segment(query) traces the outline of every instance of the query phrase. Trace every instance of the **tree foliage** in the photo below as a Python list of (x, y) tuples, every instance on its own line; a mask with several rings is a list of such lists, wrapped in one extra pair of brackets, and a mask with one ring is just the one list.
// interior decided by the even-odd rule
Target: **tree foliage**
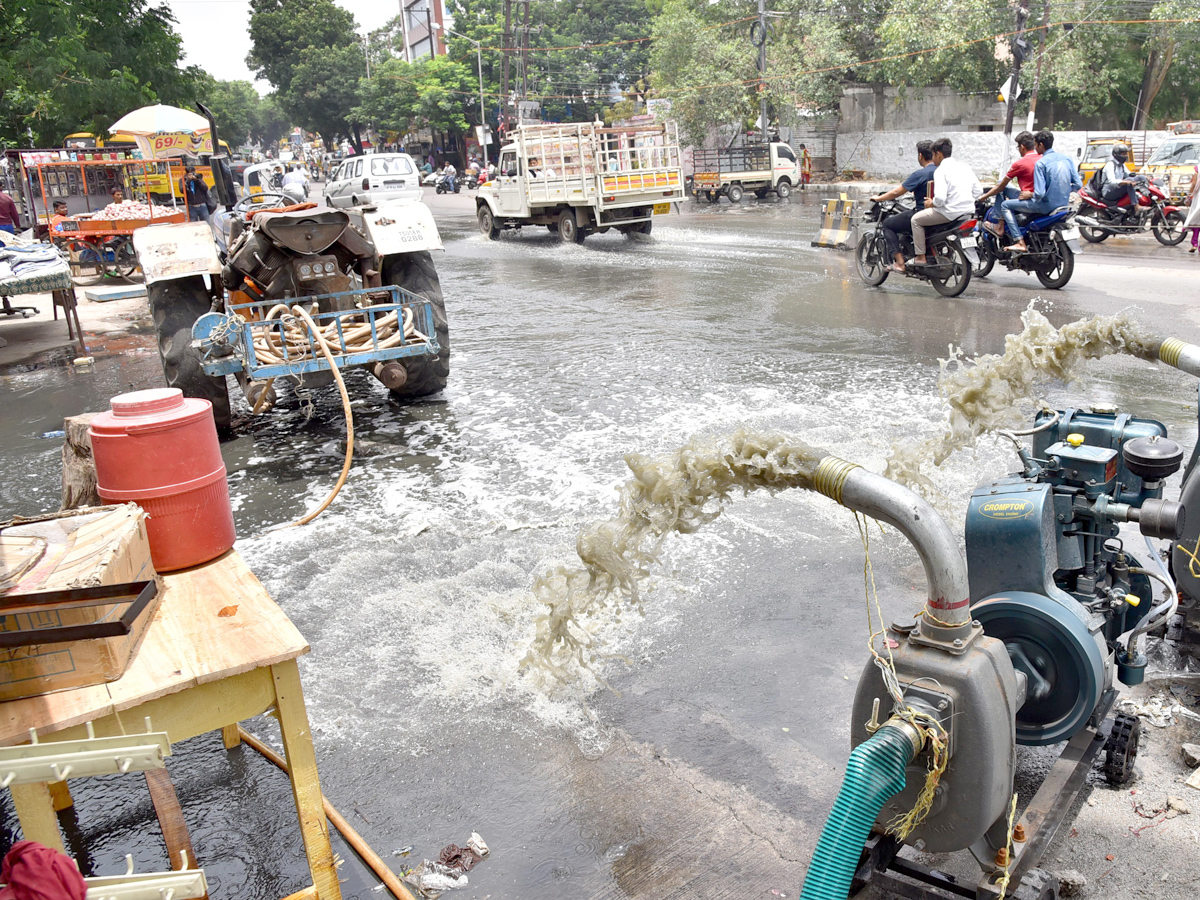
[(4, 28), (0, 29), (0, 141), (13, 145), (57, 146), (67, 133), (82, 130), (104, 135), (108, 125), (125, 113), (149, 103), (188, 104), (195, 99), (194, 84), (200, 71), (179, 66), (182, 55), (181, 39), (174, 29), (175, 20), (167, 7), (134, 0), (2, 0)]

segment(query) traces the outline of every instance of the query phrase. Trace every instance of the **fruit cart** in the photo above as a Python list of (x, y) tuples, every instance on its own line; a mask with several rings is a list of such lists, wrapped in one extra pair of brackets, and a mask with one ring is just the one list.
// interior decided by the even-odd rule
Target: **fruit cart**
[[(131, 239), (134, 230), (148, 225), (185, 222), (187, 211), (154, 206), (149, 197), (148, 187), (158, 165), (151, 160), (107, 160), (103, 161), (64, 161), (40, 163), (36, 168), (43, 210), (50, 211), (55, 200), (67, 201), (69, 213), (73, 207), (84, 209), (54, 223), (47, 211), (46, 220), (51, 223), (50, 238), (67, 252), (73, 281), (82, 286), (94, 285), (107, 277), (128, 279), (139, 274), (140, 269)], [(128, 194), (138, 193), (146, 197), (145, 202), (127, 203), (115, 208), (107, 202), (117, 188)]]

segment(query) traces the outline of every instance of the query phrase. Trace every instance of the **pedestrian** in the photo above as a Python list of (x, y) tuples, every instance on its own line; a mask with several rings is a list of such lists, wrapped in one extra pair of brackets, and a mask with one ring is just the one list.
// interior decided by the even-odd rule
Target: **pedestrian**
[(1189, 253), (1196, 253), (1200, 245), (1200, 166), (1196, 166), (1193, 178), (1193, 185), (1189, 209), (1185, 221), (1184, 228), (1190, 228), (1192, 233)]
[(19, 214), (14, 200), (6, 193), (0, 189), (0, 230), (14, 235), (19, 225)]
[(180, 182), (181, 191), (185, 197), (190, 222), (202, 221), (210, 224), (210, 217), (208, 205), (208, 187), (201, 177), (196, 174), (195, 166), (189, 164), (185, 169), (185, 173)]
[(801, 153), (801, 189), (806, 190), (807, 185), (811, 183), (812, 173), (812, 158), (810, 152), (802, 142), (799, 146)]
[(947, 137), (942, 137), (934, 141), (931, 147), (935, 169), (932, 197), (926, 197), (925, 208), (911, 218), (914, 248), (912, 264), (919, 267), (927, 265), (926, 252), (926, 228), (936, 225), (948, 223), (974, 212), (975, 201), (983, 192), (977, 177), (966, 163), (952, 158), (952, 141)]

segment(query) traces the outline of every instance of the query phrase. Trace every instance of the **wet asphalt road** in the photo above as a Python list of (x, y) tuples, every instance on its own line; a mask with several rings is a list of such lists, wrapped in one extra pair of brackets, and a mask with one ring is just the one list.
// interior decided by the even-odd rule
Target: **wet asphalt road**
[[(997, 271), (952, 301), (916, 281), (892, 278), (879, 290), (861, 285), (849, 254), (812, 248), (820, 198), (694, 206), (657, 221), (649, 241), (604, 234), (567, 247), (542, 228), (488, 242), (474, 229), (472, 195), (437, 197), (427, 191), (447, 248), (436, 257), (451, 325), (452, 384), (441, 396), (403, 408), (366, 376), (350, 379), (361, 451), (348, 485), (332, 508), (309, 528), (264, 534), (320, 501), (341, 467), (341, 406), (334, 389), (319, 391), (311, 420), (293, 395), (223, 445), (243, 554), (313, 646), (301, 665), (325, 792), (382, 855), (399, 868), (479, 832), (493, 849), (459, 898), (769, 897), (795, 891), (836, 788), (848, 746), (846, 711), (866, 653), (861, 549), (852, 516), (819, 497), (740, 498), (720, 521), (697, 535), (669, 539), (644, 615), (606, 626), (606, 645), (629, 659), (604, 671), (613, 690), (565, 689), (552, 699), (527, 687), (518, 670), (539, 607), (527, 591), (534, 574), (571, 556), (576, 530), (612, 510), (625, 453), (670, 451), (691, 435), (748, 426), (785, 430), (880, 471), (892, 440), (935, 431), (942, 412), (934, 390), (939, 358), (953, 342), (970, 354), (999, 351), (1030, 299), (1042, 294), (1054, 323), (1137, 304), (1155, 329), (1198, 341), (1194, 256), (1141, 239), (1086, 247), (1071, 286), (1051, 294), (1030, 277)], [(285, 780), (245, 748), (226, 755), (212, 735), (186, 744), (170, 764), (199, 855), (214, 878), (213, 896), (273, 900), (307, 884)], [(48, 366), (0, 378), (4, 428), (0, 513), (33, 513), (58, 504), (58, 441), (38, 439), (71, 413), (102, 408), (114, 392), (159, 384), (158, 359), (147, 336), (110, 338), (90, 376)], [(96, 874), (119, 872), (129, 851), (142, 869), (165, 866), (147, 796), (142, 784), (103, 778), (81, 787), (64, 827)], [(1181, 375), (1123, 358), (1092, 364), (1085, 384), (1051, 387), (1049, 399), (1069, 405), (1100, 397), (1165, 422), (1189, 445), (1195, 437), (1195, 388)], [(937, 475), (944, 514), (958, 532), (970, 489), (1010, 469), (1009, 450), (986, 440), (975, 453), (958, 454)], [(891, 534), (871, 544), (887, 613), (914, 609), (924, 592), (916, 555)], [(375, 897), (365, 882), (351, 880), (346, 896)]]

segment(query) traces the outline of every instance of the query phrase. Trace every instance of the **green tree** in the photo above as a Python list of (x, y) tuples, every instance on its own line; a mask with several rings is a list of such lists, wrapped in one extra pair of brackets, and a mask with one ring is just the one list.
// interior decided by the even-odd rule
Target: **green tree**
[(362, 149), (359, 128), (362, 122), (352, 115), (359, 102), (358, 79), (365, 77), (365, 61), (360, 45), (353, 44), (330, 47), (308, 47), (299, 51), (287, 88), (278, 93), (282, 107), (299, 124), (310, 130), (318, 131), (330, 147), (337, 135), (352, 135), (358, 150)]
[(258, 77), (265, 79), (279, 92), (288, 90), (303, 51), (311, 47), (330, 48), (357, 44), (356, 23), (352, 14), (331, 0), (251, 0), (249, 30), (252, 47), (245, 61)]
[(197, 92), (200, 98), (213, 112), (217, 122), (219, 136), (233, 148), (243, 145), (258, 128), (260, 109), (263, 101), (251, 83), (247, 81), (219, 81), (206, 75), (197, 85)]
[(0, 141), (16, 145), (57, 146), (67, 133), (82, 130), (104, 135), (108, 125), (127, 112), (150, 103), (189, 104), (194, 98), (194, 85), (200, 74), (198, 69), (180, 67), (181, 39), (175, 30), (175, 20), (166, 6), (152, 6), (143, 0), (90, 0), (86, 4), (59, 0), (2, 0), (4, 26), (0, 31)]
[(292, 124), (290, 116), (284, 111), (275, 94), (271, 94), (262, 99), (258, 108), (256, 125), (252, 131), (253, 137), (265, 145), (274, 144), (291, 130)]
[[(878, 30), (878, 50), (881, 57), (892, 57), (865, 70), (862, 77), (905, 88), (918, 88), (934, 85), (946, 85), (964, 92), (997, 90), (1012, 64), (1003, 50), (1004, 44), (982, 39), (1014, 29), (1012, 7), (989, 0), (957, 0), (953, 3), (919, 7), (896, 1), (880, 23)], [(933, 50), (961, 41), (979, 42)]]

